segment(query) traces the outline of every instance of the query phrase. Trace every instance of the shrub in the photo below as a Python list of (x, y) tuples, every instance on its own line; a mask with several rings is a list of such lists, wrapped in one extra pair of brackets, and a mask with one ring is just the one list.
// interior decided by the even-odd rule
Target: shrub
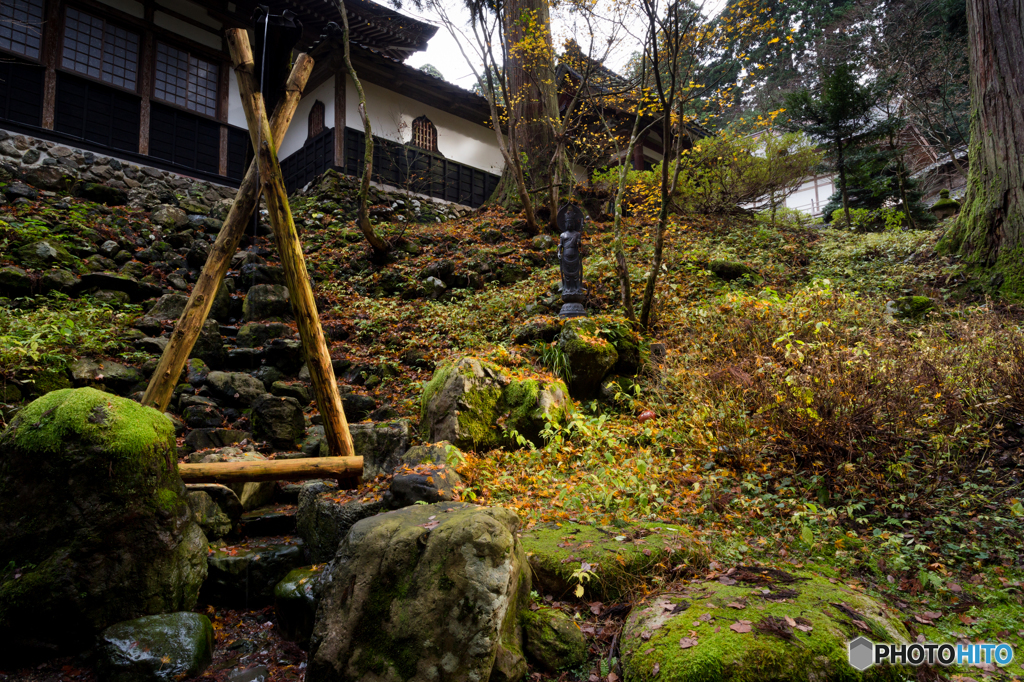
[[(696, 142), (692, 148), (683, 152), (678, 164), (672, 163), (669, 169), (670, 176), (678, 171), (679, 179), (672, 199), (676, 212), (704, 214), (726, 214), (745, 209), (757, 210), (781, 206), (787, 197), (821, 160), (822, 156), (800, 133), (777, 135), (769, 127), (753, 135), (744, 130), (731, 128)], [(632, 211), (651, 216), (658, 212), (660, 197), (661, 165), (647, 171), (632, 171), (628, 174), (624, 205)], [(594, 183), (615, 186), (618, 172), (615, 168), (594, 174)]]

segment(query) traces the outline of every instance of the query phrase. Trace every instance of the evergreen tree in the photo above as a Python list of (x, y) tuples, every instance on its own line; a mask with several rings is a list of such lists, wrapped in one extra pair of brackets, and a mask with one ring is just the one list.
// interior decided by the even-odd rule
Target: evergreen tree
[[(849, 207), (875, 210), (884, 207), (897, 207), (903, 212), (909, 227), (916, 229), (934, 221), (934, 217), (921, 201), (923, 193), (918, 187), (918, 182), (911, 178), (904, 159), (906, 151), (901, 135), (908, 122), (895, 110), (889, 111), (883, 106), (874, 107), (870, 128), (847, 143), (847, 192)], [(843, 208), (841, 192), (835, 191), (824, 210), (827, 222), (835, 209)]]
[(839, 179), (839, 192), (847, 223), (850, 225), (848, 181), (850, 167), (848, 150), (856, 137), (870, 134), (871, 124), (871, 110), (876, 101), (872, 86), (859, 83), (857, 70), (850, 63), (839, 63), (821, 81), (820, 90), (816, 95), (805, 89), (786, 97), (786, 109), (790, 116), (788, 127), (804, 132), (829, 148)]

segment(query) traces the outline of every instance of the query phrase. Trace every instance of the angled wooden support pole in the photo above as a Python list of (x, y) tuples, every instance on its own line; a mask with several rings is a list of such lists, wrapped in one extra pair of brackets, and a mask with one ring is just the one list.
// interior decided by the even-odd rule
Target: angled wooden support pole
[(254, 62), (247, 34), (243, 29), (230, 29), (226, 35), (238, 82), (252, 143), (257, 155), (261, 187), (287, 282), (293, 311), (296, 319), (319, 410), (323, 418), (327, 442), (332, 456), (354, 457), (354, 450), (323, 331), (320, 322), (300, 242), (288, 204), (287, 193), (277, 156), (275, 139), (268, 123), (263, 98), (257, 87), (254, 72)]
[[(141, 403), (165, 412), (178, 379), (208, 316), (220, 285), (230, 267), (230, 263), (249, 224), (251, 216), (258, 202), (261, 190), (258, 175), (258, 161), (254, 158), (238, 190), (235, 200), (209, 253), (207, 261), (146, 390)], [(276, 140), (283, 137), (289, 126), (313, 66), (313, 60), (305, 54), (299, 56), (286, 83), (286, 94), (278, 103), (273, 114), (271, 126)]]

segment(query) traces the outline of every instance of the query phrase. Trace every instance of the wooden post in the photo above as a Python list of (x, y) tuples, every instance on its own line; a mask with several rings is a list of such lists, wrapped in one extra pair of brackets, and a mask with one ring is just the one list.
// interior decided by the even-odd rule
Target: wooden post
[(352, 479), (361, 476), (363, 467), (363, 457), (321, 457), (284, 460), (232, 462), (203, 464), (179, 464), (178, 469), (182, 480), (187, 483), (210, 483), (249, 482), (287, 480), (305, 480), (319, 478)]
[(225, 33), (234, 65), (251, 138), (259, 164), (261, 185), (276, 243), (284, 270), (293, 310), (302, 341), (305, 359), (310, 372), (319, 411), (323, 418), (327, 441), (331, 455), (354, 457), (354, 449), (339, 393), (328, 349), (320, 322), (306, 268), (301, 246), (287, 199), (287, 193), (276, 153), (275, 138), (268, 123), (262, 94), (258, 91), (254, 74), (254, 62), (247, 34), (243, 29), (230, 29)]
[[(253, 160), (238, 190), (235, 200), (209, 253), (207, 261), (146, 390), (141, 403), (166, 412), (176, 383), (207, 318), (219, 287), (228, 269), (241, 239), (250, 223), (250, 218), (260, 196), (257, 161)], [(287, 82), (285, 96), (278, 104), (273, 115), (273, 133), (281, 138), (286, 132), (296, 109), (303, 89), (312, 70), (313, 60), (303, 53), (298, 58)]]

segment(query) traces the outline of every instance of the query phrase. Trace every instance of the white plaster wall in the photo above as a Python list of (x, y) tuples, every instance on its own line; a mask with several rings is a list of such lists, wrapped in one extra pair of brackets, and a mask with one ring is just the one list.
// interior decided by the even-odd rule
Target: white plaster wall
[[(448, 159), (499, 175), (504, 165), (493, 130), (484, 125), (470, 121), (440, 110), (379, 86), (363, 82), (367, 100), (367, 108), (374, 135), (407, 144), (411, 139), (411, 122), (421, 115), (427, 116), (438, 130), (438, 150)], [(351, 80), (346, 75), (346, 126), (358, 129), (363, 128), (358, 113), (358, 95)]]
[(334, 127), (335, 96), (335, 78), (331, 77), (313, 91), (306, 93), (299, 103), (288, 131), (278, 148), (278, 159), (283, 159), (300, 149), (307, 139), (308, 133), (308, 118), (314, 102), (318, 100), (324, 103), (325, 107), (324, 128)]
[(247, 128), (247, 124), (235, 73), (232, 71), (229, 78), (228, 113), (228, 118), (227, 122), (231, 125), (243, 128)]

